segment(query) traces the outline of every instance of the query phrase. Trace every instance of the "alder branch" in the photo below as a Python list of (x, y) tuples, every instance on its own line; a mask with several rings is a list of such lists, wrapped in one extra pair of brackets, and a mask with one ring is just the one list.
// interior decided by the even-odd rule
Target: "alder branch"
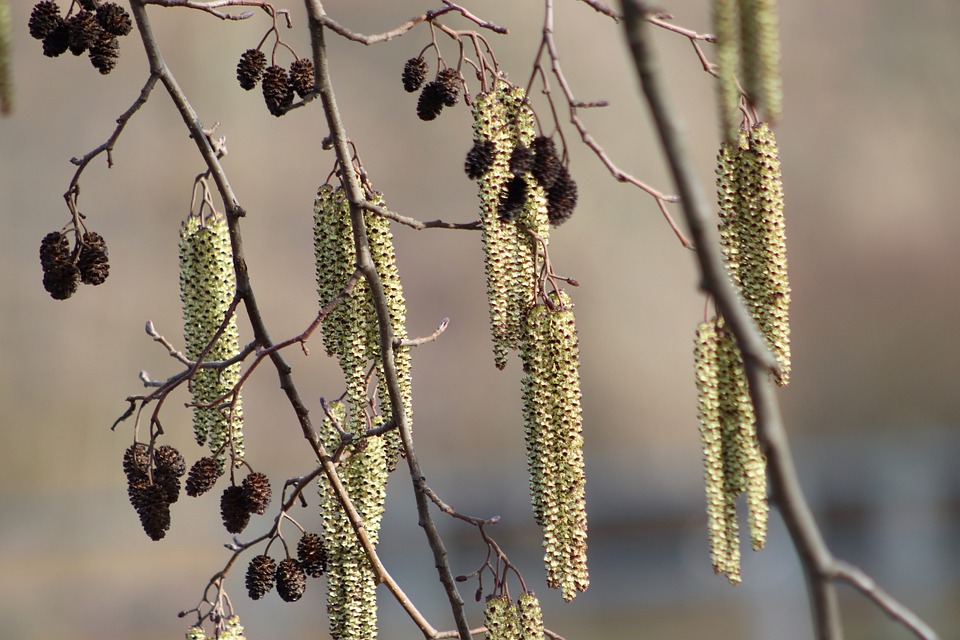
[[(240, 204), (217, 156), (203, 130), (199, 118), (164, 61), (152, 29), (143, 0), (132, 0), (131, 8), (152, 72), (158, 76), (173, 101), (213, 178), (226, 209), (237, 282), (237, 293), (242, 299), (257, 342), (267, 350), (274, 346), (255, 298), (245, 260), (239, 221), (246, 213)], [(269, 355), (280, 380), (280, 385), (293, 409), (304, 436), (311, 446), (344, 510), (361, 546), (370, 561), (376, 580), (383, 583), (427, 637), (434, 637), (437, 632), (416, 608), (390, 574), (386, 571), (366, 533), (362, 520), (340, 480), (335, 467), (313, 426), (292, 375), (292, 369), (278, 350), (272, 350)]]
[(471, 634), (463, 606), (463, 600), (456, 587), (444, 544), (430, 513), (429, 500), (419, 486), (419, 479), (423, 477), (411, 433), (394, 359), (394, 338), (388, 303), (383, 286), (372, 259), (366, 233), (362, 203), (366, 200), (353, 165), (346, 132), (341, 120), (329, 72), (323, 24), (324, 10), (320, 0), (305, 0), (310, 26), (311, 39), (315, 63), (315, 77), (334, 148), (341, 167), (340, 173), (341, 183), (348, 198), (358, 268), (363, 272), (371, 293), (378, 321), (380, 347), (384, 378), (390, 397), (392, 415), (398, 427), (414, 489), (420, 525), (424, 530), (434, 557), (440, 580), (446, 592), (454, 619), (462, 640), (471, 640)]
[(481, 28), (500, 34), (509, 34), (508, 29), (477, 17), (462, 6), (443, 0), (444, 8), (428, 11), (386, 32), (373, 35), (365, 35), (354, 32), (337, 22), (325, 14), (317, 16), (317, 22), (343, 37), (368, 46), (391, 40), (404, 34), (419, 24), (427, 22), (432, 22), (443, 15), (453, 12), (459, 13), (465, 18), (475, 23)]
[(376, 204), (365, 200), (359, 205), (363, 208), (383, 218), (399, 223), (417, 230), (422, 230), (432, 228), (438, 228), (468, 230), (481, 230), (481, 224), (479, 220), (466, 223), (451, 223), (440, 220), (428, 221), (424, 222), (416, 219), (398, 214)]
[(428, 336), (411, 339), (398, 339), (394, 341), (394, 347), (416, 347), (437, 340), (440, 336), (447, 328), (450, 322), (449, 318), (443, 318), (435, 331)]
[[(770, 374), (776, 370), (776, 363), (766, 346), (763, 338), (734, 289), (724, 268), (717, 233), (710, 225), (710, 209), (697, 182), (696, 173), (673, 108), (669, 102), (656, 58), (648, 39), (646, 21), (649, 11), (643, 0), (623, 0), (626, 36), (632, 53), (638, 77), (658, 130), (667, 160), (681, 196), (682, 208), (697, 247), (696, 252), (702, 277), (700, 286), (712, 295), (741, 347), (750, 394), (756, 415), (758, 437), (767, 460), (772, 497), (782, 516), (799, 555), (810, 593), (816, 636), (822, 640), (839, 640), (843, 637), (839, 603), (834, 582), (840, 576), (862, 587), (869, 587), (865, 574), (836, 559), (827, 546), (800, 485), (775, 392), (775, 384)], [(937, 634), (923, 635), (930, 628), (911, 624), (917, 617), (904, 606), (874, 587), (864, 591), (886, 611), (921, 638), (934, 639)]]

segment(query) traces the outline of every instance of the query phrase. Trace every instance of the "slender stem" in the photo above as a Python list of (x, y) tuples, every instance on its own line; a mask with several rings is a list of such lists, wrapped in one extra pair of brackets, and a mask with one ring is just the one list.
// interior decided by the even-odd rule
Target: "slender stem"
[(398, 378), (394, 357), (394, 338), (389, 308), (383, 286), (371, 256), (364, 220), (364, 208), (362, 204), (366, 200), (355, 171), (346, 133), (340, 117), (329, 71), (324, 36), (323, 19), (325, 14), (320, 0), (305, 0), (308, 15), (315, 63), (316, 80), (334, 147), (341, 167), (341, 180), (349, 201), (358, 269), (363, 273), (370, 289), (377, 315), (383, 372), (391, 403), (392, 413), (401, 438), (414, 488), (420, 526), (424, 528), (440, 579), (448, 598), (458, 631), (462, 640), (470, 640), (472, 636), (465, 614), (463, 602), (455, 583), (444, 544), (430, 514), (429, 500), (423, 489), (423, 476), (413, 443), (408, 419)]

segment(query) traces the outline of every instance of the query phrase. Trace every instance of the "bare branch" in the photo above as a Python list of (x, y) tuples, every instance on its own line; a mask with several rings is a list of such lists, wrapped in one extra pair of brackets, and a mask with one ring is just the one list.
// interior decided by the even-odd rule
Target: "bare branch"
[(481, 28), (500, 34), (509, 34), (508, 29), (488, 21), (483, 20), (459, 5), (443, 0), (444, 8), (433, 10), (412, 18), (406, 22), (386, 32), (373, 35), (365, 35), (354, 32), (337, 22), (325, 14), (318, 17), (318, 22), (332, 31), (345, 38), (368, 46), (391, 40), (403, 35), (419, 24), (433, 21), (447, 13), (456, 12), (476, 24)]
[(450, 321), (449, 318), (443, 318), (435, 331), (428, 336), (413, 339), (395, 340), (394, 347), (414, 347), (437, 340), (441, 334), (445, 331), (448, 326)]
[(381, 217), (410, 227), (417, 230), (422, 230), (432, 228), (438, 228), (468, 230), (479, 230), (481, 227), (479, 221), (474, 221), (467, 223), (453, 223), (437, 220), (424, 222), (416, 219), (398, 214), (369, 201), (364, 200), (359, 206)]

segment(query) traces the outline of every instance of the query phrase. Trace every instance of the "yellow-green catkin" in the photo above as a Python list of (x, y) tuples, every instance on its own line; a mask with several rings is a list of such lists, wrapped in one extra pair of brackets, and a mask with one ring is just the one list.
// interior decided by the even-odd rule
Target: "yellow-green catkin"
[(782, 112), (782, 84), (780, 72), (780, 55), (779, 29), (776, 0), (740, 0), (740, 26), (742, 42), (742, 76), (744, 88), (752, 103), (760, 109), (766, 120), (776, 121)]
[(227, 618), (223, 621), (222, 626), (218, 628), (215, 636), (217, 640), (245, 640), (244, 627), (241, 625), (239, 616), (234, 615)]
[(476, 97), (473, 107), (475, 141), (491, 141), (495, 147), (490, 168), (478, 181), (480, 188), (481, 218), (489, 311), (495, 363), (498, 368), (505, 368), (509, 351), (517, 349), (521, 338), (522, 317), (535, 301), (538, 270), (536, 242), (530, 232), (536, 233), (545, 244), (549, 231), (546, 213), (546, 199), (543, 190), (527, 175), (527, 195), (523, 211), (515, 222), (500, 221), (499, 208), (504, 186), (512, 176), (509, 166), (510, 155), (519, 142), (529, 145), (535, 135), (532, 112), (526, 103), (523, 89), (498, 80), (496, 89)]
[(724, 140), (728, 143), (733, 143), (736, 139), (740, 121), (740, 89), (737, 78), (740, 67), (740, 25), (738, 0), (713, 0), (711, 9), (712, 25), (716, 39), (717, 51), (718, 101), (719, 105), (721, 128)]
[(711, 561), (717, 574), (725, 574), (731, 583), (740, 583), (740, 545), (735, 501), (740, 493), (746, 493), (752, 545), (753, 550), (762, 549), (766, 538), (768, 511), (766, 484), (766, 463), (757, 439), (755, 417), (747, 385), (741, 354), (734, 338), (719, 317), (699, 325), (696, 335), (694, 352), (701, 440), (704, 454), (705, 480)]
[[(377, 637), (377, 617), (376, 582), (367, 557), (328, 479), (323, 475), (318, 481), (327, 561), (327, 603), (330, 635), (341, 640), (370, 640)], [(338, 467), (338, 475), (361, 519), (366, 533), (372, 544), (377, 545), (384, 507), (387, 464), (383, 437), (379, 436), (364, 438), (349, 446)], [(340, 443), (340, 436), (332, 421), (328, 418), (323, 421), (321, 437), (326, 447), (333, 451)], [(343, 424), (347, 419), (347, 408), (341, 401), (330, 404), (331, 413)]]
[(787, 269), (784, 203), (779, 152), (774, 134), (766, 123), (760, 123), (749, 132), (741, 132), (737, 145), (722, 144), (718, 158), (717, 181), (720, 218), (721, 245), (731, 277), (778, 362), (777, 382), (782, 386), (788, 385), (791, 368), (789, 309), (791, 293)]
[[(214, 214), (202, 218), (191, 214), (182, 224), (180, 231), (180, 282), (187, 356), (194, 361), (199, 358), (223, 323), (236, 291), (236, 281), (228, 227), (224, 215)], [(242, 428), (243, 422), (241, 398), (238, 391), (235, 404), (230, 408), (231, 395), (222, 401), (221, 407), (194, 406), (194, 431), (199, 444), (207, 443), (221, 462), (228, 454), (235, 464), (240, 464), (244, 453)], [(200, 368), (189, 383), (195, 404), (208, 404), (233, 390), (240, 378), (240, 367), (239, 362), (221, 369)], [(239, 353), (239, 336), (236, 318), (234, 314), (227, 322), (223, 331), (204, 356), (204, 362), (228, 360)]]
[(11, 60), (12, 27), (11, 10), (8, 0), (0, 0), (0, 115), (11, 115), (13, 106), (13, 82), (11, 72), (12, 67)]
[(522, 380), (523, 412), (533, 513), (543, 532), (544, 559), (549, 587), (560, 589), (565, 600), (569, 601), (589, 586), (589, 574), (587, 566), (587, 523), (583, 450), (581, 396), (579, 372), (579, 349), (572, 303), (568, 295), (562, 291), (551, 297), (552, 308), (544, 303), (535, 305), (527, 314), (521, 352), (525, 374)]
[(517, 606), (519, 616), (520, 640), (544, 640), (545, 634), (541, 608), (538, 598), (531, 592), (522, 592), (518, 599)]
[(485, 625), (487, 629), (486, 640), (521, 640), (521, 634), (518, 608), (512, 603), (507, 595), (500, 595), (487, 598), (485, 609)]

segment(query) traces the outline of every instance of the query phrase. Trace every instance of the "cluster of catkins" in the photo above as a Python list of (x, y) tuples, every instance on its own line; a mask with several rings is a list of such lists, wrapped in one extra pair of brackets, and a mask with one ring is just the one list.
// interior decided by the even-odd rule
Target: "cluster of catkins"
[(543, 640), (545, 635), (540, 604), (536, 596), (531, 592), (523, 592), (514, 604), (507, 595), (492, 596), (486, 600), (485, 615), (486, 636), (487, 640)]
[(43, 42), (43, 55), (50, 57), (57, 57), (68, 51), (77, 56), (87, 53), (91, 63), (101, 74), (108, 74), (114, 69), (119, 57), (119, 37), (129, 34), (132, 28), (131, 18), (125, 8), (116, 3), (97, 0), (79, 0), (70, 6), (78, 5), (80, 10), (63, 17), (56, 0), (44, 0), (34, 5), (28, 24), (31, 36)]
[(304, 98), (314, 90), (314, 67), (310, 58), (296, 58), (291, 64), (289, 70), (274, 63), (268, 66), (266, 55), (258, 49), (248, 49), (241, 56), (237, 66), (237, 78), (241, 87), (248, 91), (260, 84), (266, 106), (271, 114), (278, 117), (285, 114), (293, 102), (295, 95)]
[(305, 590), (307, 577), (320, 578), (327, 569), (327, 558), (323, 538), (314, 533), (304, 533), (297, 545), (297, 558), (287, 557), (278, 563), (270, 555), (262, 554), (253, 557), (247, 567), (245, 582), (248, 594), (254, 600), (260, 600), (276, 586), (278, 595), (286, 602), (295, 602), (301, 598)]
[(244, 628), (240, 622), (239, 616), (233, 615), (219, 619), (213, 636), (208, 636), (201, 626), (194, 626), (189, 628), (185, 635), (185, 640), (246, 640), (244, 633)]
[[(757, 439), (754, 410), (750, 399), (742, 355), (732, 333), (721, 316), (700, 324), (695, 339), (695, 359), (701, 438), (704, 454), (707, 506), (712, 562), (716, 573), (724, 573), (732, 583), (740, 582), (739, 534), (736, 513), (737, 495), (746, 492), (753, 549), (758, 550), (764, 545), (767, 523), (766, 463)], [(790, 371), (789, 284), (787, 273), (783, 196), (779, 156), (774, 135), (766, 123), (759, 123), (748, 131), (742, 131), (736, 144), (723, 143), (719, 156), (717, 173), (721, 246), (731, 278), (778, 363), (775, 379), (782, 386), (788, 384)]]
[(437, 118), (445, 107), (453, 107), (459, 102), (459, 98), (462, 91), (462, 82), (459, 72), (452, 68), (439, 69), (434, 80), (424, 84), (428, 70), (428, 64), (422, 57), (407, 59), (402, 74), (402, 80), (404, 88), (407, 92), (412, 93), (422, 88), (417, 105), (417, 114), (420, 119), (426, 121), (431, 121)]
[(740, 93), (742, 88), (749, 102), (761, 110), (768, 120), (775, 121), (782, 111), (782, 83), (779, 71), (780, 61), (780, 46), (778, 32), (778, 20), (775, 0), (712, 0), (712, 22), (717, 44), (718, 84), (721, 122), (724, 139), (729, 143), (736, 142), (740, 116)]
[(80, 283), (94, 285), (101, 285), (109, 275), (109, 264), (107, 248), (104, 239), (96, 232), (84, 231), (72, 250), (66, 234), (61, 231), (55, 231), (48, 234), (42, 239), (39, 253), (43, 274), (43, 287), (55, 300), (63, 300), (72, 296), (77, 290)]

